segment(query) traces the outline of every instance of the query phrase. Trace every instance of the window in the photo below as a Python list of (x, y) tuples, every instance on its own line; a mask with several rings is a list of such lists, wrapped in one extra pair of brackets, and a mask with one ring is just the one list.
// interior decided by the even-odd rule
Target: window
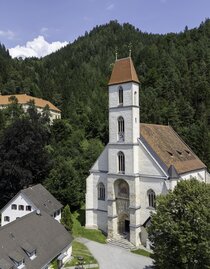
[(24, 210), (24, 206), (23, 205), (19, 205), (18, 208), (19, 210), (23, 211)]
[(137, 92), (135, 90), (134, 95), (134, 105), (137, 105)]
[(122, 105), (123, 105), (123, 90), (122, 86), (120, 86), (118, 91), (119, 97), (119, 104)]
[(98, 186), (98, 200), (105, 200), (105, 187), (103, 183), (99, 183)]
[(11, 207), (12, 210), (17, 210), (17, 205), (16, 204), (12, 204)]
[(155, 208), (156, 206), (156, 197), (155, 192), (151, 189), (147, 192), (148, 196), (148, 199), (149, 207), (151, 207)]
[(36, 250), (34, 250), (30, 252), (26, 251), (25, 251), (29, 258), (32, 260), (35, 258), (36, 258)]
[(13, 260), (14, 263), (18, 269), (24, 268), (25, 262), (24, 258), (22, 261), (17, 261)]
[(173, 153), (172, 153), (169, 151), (167, 151), (168, 154), (172, 157), (173, 157)]
[(120, 116), (118, 119), (118, 141), (122, 142), (123, 140), (124, 142), (124, 121), (123, 117)]
[(124, 175), (125, 171), (125, 160), (124, 153), (123, 152), (119, 152), (118, 155), (118, 169), (119, 173), (123, 173)]
[(10, 221), (10, 217), (9, 216), (5, 216), (4, 219), (5, 222), (9, 222)]
[(31, 211), (32, 209), (33, 208), (29, 205), (30, 206), (26, 206), (26, 211)]

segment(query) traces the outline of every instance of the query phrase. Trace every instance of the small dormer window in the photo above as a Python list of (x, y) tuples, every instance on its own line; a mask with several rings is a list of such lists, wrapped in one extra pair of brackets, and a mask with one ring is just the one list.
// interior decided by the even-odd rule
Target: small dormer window
[(19, 261), (18, 262), (13, 260), (14, 263), (18, 269), (20, 269), (24, 268), (25, 264), (24, 258), (23, 260)]
[(27, 252), (26, 250), (26, 253), (31, 260), (34, 260), (32, 259), (36, 258), (36, 250), (35, 250), (31, 252)]
[(188, 155), (192, 155), (191, 154), (189, 150), (185, 150), (185, 151)]
[(13, 251), (10, 256), (10, 253), (9, 255), (10, 259), (11, 259), (15, 266), (15, 268), (21, 269), (25, 267), (25, 261), (21, 254), (19, 252)]
[(21, 246), (24, 251), (31, 260), (33, 260), (36, 256), (36, 248), (31, 245), (31, 244), (26, 241), (25, 241), (23, 242), (22, 242)]
[(168, 154), (172, 157), (173, 157), (173, 153), (172, 153), (169, 151), (167, 151)]
[(181, 156), (182, 156), (182, 152), (178, 150), (177, 149), (177, 153)]
[(120, 86), (118, 91), (119, 99), (119, 105), (123, 105), (123, 90), (122, 86)]

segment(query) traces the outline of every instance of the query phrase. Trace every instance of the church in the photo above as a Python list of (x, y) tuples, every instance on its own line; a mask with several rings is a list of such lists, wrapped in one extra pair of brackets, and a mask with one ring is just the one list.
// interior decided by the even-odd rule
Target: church
[(131, 57), (116, 60), (112, 72), (108, 85), (109, 97), (109, 142), (90, 170), (90, 174), (86, 180), (86, 228), (92, 228), (99, 229), (106, 233), (109, 238), (116, 238), (121, 235), (128, 239), (135, 246), (142, 244), (141, 234), (150, 219), (151, 212), (155, 212), (155, 206), (156, 196), (162, 194), (167, 194), (169, 190), (173, 190), (179, 180), (187, 180), (195, 176), (200, 182), (207, 182), (209, 174), (205, 165), (173, 129), (171, 126), (141, 123), (140, 118), (139, 93), (139, 80), (134, 66)]

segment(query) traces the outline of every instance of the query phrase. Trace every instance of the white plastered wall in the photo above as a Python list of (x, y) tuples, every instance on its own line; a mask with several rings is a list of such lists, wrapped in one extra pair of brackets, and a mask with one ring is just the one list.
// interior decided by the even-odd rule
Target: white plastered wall
[[(1, 224), (2, 226), (7, 224), (13, 221), (17, 218), (23, 217), (24, 215), (28, 214), (37, 209), (25, 196), (20, 193), (14, 200), (12, 200), (2, 212)], [(5, 216), (9, 216), (10, 220), (9, 222), (5, 222), (4, 219)], [(11, 208), (12, 203), (17, 205), (17, 209), (15, 210)], [(26, 211), (26, 206), (32, 206), (31, 211)], [(24, 210), (19, 210), (18, 206), (20, 205), (22, 205), (24, 206)]]
[(140, 180), (140, 203), (141, 207), (140, 212), (141, 226), (146, 221), (151, 214), (151, 212), (155, 212), (155, 209), (150, 207), (149, 206), (148, 193), (147, 195), (148, 190), (152, 189), (155, 193), (157, 195), (163, 194), (163, 195), (167, 193), (167, 185), (164, 179), (160, 178), (151, 178), (141, 177)]
[[(107, 232), (107, 179), (107, 173), (103, 173), (97, 172), (99, 173), (91, 173), (87, 179), (86, 182), (86, 191), (87, 189), (86, 197), (86, 227), (89, 228), (98, 228), (104, 231), (105, 232)], [(98, 200), (98, 185), (99, 183), (103, 183), (105, 187), (105, 199), (103, 202), (102, 200)]]

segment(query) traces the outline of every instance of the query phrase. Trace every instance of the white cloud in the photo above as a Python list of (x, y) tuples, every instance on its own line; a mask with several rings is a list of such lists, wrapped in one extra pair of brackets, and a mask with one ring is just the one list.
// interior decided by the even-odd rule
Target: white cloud
[(25, 46), (19, 46), (19, 45), (13, 48), (9, 49), (9, 52), (12, 57), (13, 58), (20, 57), (24, 58), (31, 57), (39, 57), (37, 58), (43, 57), (51, 53), (56, 51), (61, 48), (67, 45), (69, 43), (65, 41), (65, 42), (56, 41), (56, 42), (49, 43), (45, 40), (43, 36), (38, 36), (36, 39), (35, 37), (33, 41), (28, 41)]
[(106, 10), (113, 10), (114, 8), (114, 4), (112, 3), (113, 4), (109, 4), (106, 8)]
[(10, 40), (14, 39), (16, 35), (13, 31), (9, 30), (6, 31), (0, 30), (0, 37), (5, 37), (9, 39)]

